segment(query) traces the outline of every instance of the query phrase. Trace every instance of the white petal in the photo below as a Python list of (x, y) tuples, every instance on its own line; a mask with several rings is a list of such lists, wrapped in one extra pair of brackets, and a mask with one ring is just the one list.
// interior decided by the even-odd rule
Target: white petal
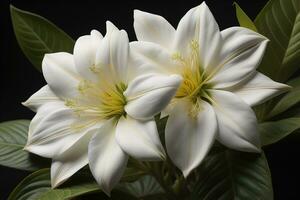
[(260, 140), (257, 128), (257, 120), (255, 114), (251, 108), (241, 99), (237, 96), (230, 92), (219, 90), (209, 90), (210, 95), (214, 101), (213, 107), (215, 111), (217, 118), (219, 130), (217, 138), (220, 142), (229, 148), (242, 151), (251, 152), (260, 152)]
[(173, 47), (174, 50), (179, 52), (184, 55), (182, 56), (186, 56), (190, 53), (189, 51), (189, 47), (192, 41), (198, 39), (200, 22), (200, 6), (198, 6), (191, 9), (183, 16), (178, 25), (176, 31)]
[(152, 118), (156, 114), (160, 113), (164, 109), (175, 94), (177, 89), (181, 82), (182, 78), (177, 75), (166, 76), (153, 74), (146, 75), (140, 76), (130, 82), (124, 94), (127, 100), (127, 103), (125, 107), (125, 111), (132, 117), (138, 119), (145, 119)]
[(257, 72), (256, 72), (252, 75), (242, 83), (235, 87), (225, 89), (232, 92), (238, 96), (251, 106), (254, 106), (263, 103), (268, 100), (284, 92), (289, 90), (290, 88), (289, 86), (272, 80), (266, 76), (261, 73)]
[(207, 70), (205, 71), (210, 70), (211, 66), (214, 66), (217, 61), (221, 40), (221, 36), (218, 25), (215, 20), (211, 12), (204, 1), (201, 5), (191, 9), (186, 14), (181, 20), (178, 25), (175, 38), (174, 49), (180, 53), (185, 57), (191, 53), (191, 45), (192, 41), (199, 43), (199, 54), (202, 67)]
[(161, 143), (159, 137), (155, 121), (153, 120), (144, 121), (140, 121), (133, 119), (129, 116), (125, 117), (127, 118), (121, 117), (117, 125), (116, 132), (116, 139), (121, 148), (128, 154), (133, 157), (140, 160), (161, 160), (165, 158), (165, 153)]
[(182, 101), (177, 104), (171, 112), (166, 125), (165, 140), (168, 154), (173, 162), (183, 173), (186, 178), (192, 170), (198, 166), (207, 154), (210, 148), (214, 141), (217, 131), (217, 122), (216, 117), (214, 111), (211, 106), (207, 103), (203, 101), (201, 103), (201, 108), (197, 116), (193, 118), (189, 114), (190, 107), (187, 102)]
[(134, 27), (137, 38), (137, 39), (141, 41), (145, 41), (157, 43), (167, 48), (170, 48), (172, 44), (174, 37), (175, 33), (175, 29), (173, 27), (167, 20), (162, 17), (158, 15), (148, 13), (137, 10), (134, 10)]
[(96, 128), (98, 126), (87, 127), (87, 129), (81, 129), (75, 128), (78, 123), (85, 123), (78, 120), (71, 109), (65, 107), (63, 102), (56, 102), (54, 103), (48, 103), (40, 108), (35, 116), (32, 120), (29, 127), (28, 139), (27, 143), (25, 147), (26, 150), (41, 156), (50, 158), (54, 158), (59, 156), (73, 145), (84, 136), (86, 132), (90, 129)]
[(110, 35), (108, 34), (110, 34), (114, 31), (119, 31), (119, 30), (112, 22), (108, 21), (106, 21), (106, 34)]
[(53, 188), (57, 187), (63, 183), (74, 174), (83, 167), (88, 164), (88, 144), (92, 136), (97, 130), (98, 129), (93, 129), (85, 134), (84, 136), (71, 147), (66, 151), (63, 153), (58, 157), (52, 160), (51, 171), (51, 182), (52, 188)]
[(219, 64), (215, 69), (214, 76), (210, 79), (209, 83), (213, 83), (214, 87), (219, 89), (233, 86), (239, 83), (245, 78), (250, 75), (255, 71), (261, 60), (265, 51), (268, 40), (263, 36), (255, 32), (245, 28), (239, 27), (232, 27), (234, 28), (229, 28), (221, 32), (223, 40), (223, 44), (221, 49), (220, 58), (221, 62)]
[(60, 101), (60, 100), (52, 91), (49, 87), (50, 86), (46, 85), (44, 86), (30, 97), (30, 98), (23, 103), (22, 104), (27, 107), (34, 111), (35, 113), (38, 109), (38, 108), (47, 103), (58, 101)]
[(165, 48), (158, 44), (147, 42), (137, 41), (139, 42), (131, 42), (130, 45), (131, 57), (133, 68), (134, 66), (136, 71), (137, 70), (136, 74), (141, 75), (147, 73), (159, 73), (168, 75), (176, 73), (181, 65), (173, 59), (172, 58), (172, 53)]
[(219, 55), (220, 47), (222, 42), (221, 35), (218, 24), (217, 23), (213, 15), (208, 7), (204, 1), (200, 6), (200, 19), (199, 34), (198, 38), (199, 44), (199, 56), (203, 66), (202, 66), (205, 70), (205, 71), (209, 73), (212, 69), (217, 64), (219, 60), (217, 59)]
[(66, 53), (54, 53), (50, 54), (45, 54), (42, 64), (42, 68), (44, 77), (52, 91), (58, 96), (62, 98), (71, 98), (77, 96), (78, 92), (77, 88), (80, 78), (76, 71), (74, 62), (73, 55)]
[(96, 54), (100, 44), (103, 37), (100, 32), (96, 31), (97, 30), (92, 30), (90, 35), (86, 35), (79, 38), (76, 42), (74, 48), (74, 59), (77, 71), (81, 75), (85, 78), (89, 80), (97, 80), (97, 78), (96, 74), (91, 71), (90, 67), (94, 66), (96, 63)]
[(116, 77), (117, 78), (124, 83), (127, 83), (127, 71), (128, 57), (129, 45), (129, 41), (127, 33), (123, 30), (119, 31), (114, 31), (111, 33), (110, 44), (110, 52), (111, 60), (110, 62), (114, 69), (113, 68), (113, 73), (115, 73)]
[(95, 134), (90, 142), (88, 151), (89, 163), (90, 168), (93, 175), (103, 191), (109, 195), (112, 189), (119, 181), (126, 167), (127, 163), (128, 157), (119, 146), (115, 139), (115, 123), (108, 121), (99, 132)]

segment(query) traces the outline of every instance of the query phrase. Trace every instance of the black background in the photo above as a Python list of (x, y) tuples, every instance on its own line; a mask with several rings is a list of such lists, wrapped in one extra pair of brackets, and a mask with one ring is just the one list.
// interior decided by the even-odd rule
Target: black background
[[(133, 9), (139, 9), (164, 16), (172, 25), (176, 26), (181, 17), (191, 8), (201, 3), (201, 0), (195, 1), (189, 1), (185, 0), (177, 1), (149, 1), (135, 0), (118, 2), (111, 0), (98, 0), (93, 1), (83, 0), (64, 1), (60, 0), (43, 1), (25, 0), (13, 0), (9, 2), (5, 2), (1, 0), (0, 47), (1, 62), (0, 69), (0, 121), (4, 121), (24, 118), (28, 119), (32, 118), (34, 113), (23, 107), (20, 103), (26, 99), (45, 84), (43, 77), (31, 64), (23, 54), (17, 43), (12, 29), (9, 11), (9, 3), (21, 9), (36, 13), (48, 19), (61, 28), (75, 39), (84, 34), (89, 34), (91, 29), (97, 29), (104, 34), (105, 32), (105, 21), (110, 19), (118, 28), (127, 30), (131, 40), (135, 40), (133, 28)], [(265, 148), (266, 153), (272, 174), (275, 199), (285, 199), (290, 200), (299, 199), (298, 195), (299, 185), (300, 165), (297, 161), (299, 157), (300, 149), (299, 147), (300, 141), (297, 135), (292, 135), (275, 144)], [(209, 0), (205, 2), (209, 5), (222, 30), (228, 27), (238, 25), (235, 14), (232, 0)], [(0, 166), (0, 197), (6, 199), (10, 191), (29, 173)], [(236, 0), (239, 4), (249, 16), (253, 19), (267, 2), (266, 0)]]

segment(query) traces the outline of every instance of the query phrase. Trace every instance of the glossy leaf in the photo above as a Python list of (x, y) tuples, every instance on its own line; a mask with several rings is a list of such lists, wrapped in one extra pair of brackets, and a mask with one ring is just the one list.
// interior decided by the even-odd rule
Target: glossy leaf
[(88, 182), (84, 180), (76, 181), (77, 180), (72, 181), (72, 185), (64, 185), (63, 187), (56, 189), (51, 189), (50, 176), (50, 169), (43, 169), (33, 173), (28, 176), (15, 188), (11, 194), (8, 199), (11, 200), (53, 200), (51, 199), (59, 200), (63, 200), (73, 198), (81, 195), (86, 194), (91, 192), (100, 191), (99, 186), (93, 181)]
[(264, 154), (243, 153), (230, 150), (221, 150), (209, 154), (209, 155), (198, 169), (199, 177), (190, 199), (195, 200), (201, 199), (202, 200), (228, 199), (243, 200), (251, 200), (256, 199), (273, 200), (273, 194), (270, 171)]
[(257, 32), (257, 28), (255, 27), (254, 23), (247, 15), (242, 9), (235, 1), (234, 4), (234, 5), (236, 9), (236, 14), (238, 21), (240, 25), (241, 26), (252, 30), (256, 32)]
[(298, 69), (300, 68), (299, 61), (300, 63), (300, 0), (270, 0), (267, 4), (259, 14), (255, 20), (255, 24), (259, 32), (265, 36), (270, 40), (267, 50), (259, 69), (262, 72), (266, 75), (275, 80), (284, 82)]
[(39, 169), (48, 164), (48, 160), (38, 157), (27, 152), (23, 150), (25, 143), (26, 145), (29, 123), (31, 122), (28, 120), (16, 120), (12, 121), (4, 122), (0, 123), (0, 165), (19, 169), (24, 170), (33, 171)]
[(271, 111), (268, 116), (269, 118), (277, 115), (287, 110), (293, 106), (300, 102), (300, 77), (298, 77), (286, 83), (292, 87), (292, 89), (281, 98), (275, 105)]
[(131, 183), (122, 183), (118, 188), (118, 190), (120, 190), (133, 196), (139, 199), (146, 199), (151, 198), (155, 196), (157, 196), (157, 200), (159, 195), (163, 193), (163, 189), (162, 189), (157, 181), (151, 176), (145, 176), (136, 181)]
[(41, 71), (41, 65), (44, 54), (48, 53), (59, 52), (73, 52), (74, 41), (69, 36), (56, 26), (52, 23), (46, 19), (38, 15), (17, 8), (13, 6), (10, 7), (12, 21), (15, 34), (18, 42), (23, 52), (30, 61), (37, 69)]
[(276, 142), (280, 140), (300, 128), (300, 118), (295, 118), (297, 117), (293, 118), (289, 118), (277, 121), (261, 123), (259, 126), (259, 130), (261, 135), (262, 144), (264, 145), (268, 145)]

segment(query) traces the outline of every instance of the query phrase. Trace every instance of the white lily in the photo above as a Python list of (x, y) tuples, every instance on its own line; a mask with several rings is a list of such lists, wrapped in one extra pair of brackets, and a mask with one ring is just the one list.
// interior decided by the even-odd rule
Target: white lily
[(150, 74), (138, 75), (138, 70), (128, 65), (130, 51), (127, 33), (123, 30), (119, 31), (113, 24), (107, 21), (107, 32), (104, 38), (98, 31), (93, 30), (90, 35), (80, 37), (76, 42), (73, 55), (68, 53), (55, 53), (45, 55), (42, 65), (43, 74), (48, 84), (29, 98), (24, 104), (33, 110), (37, 112), (30, 125), (27, 145), (25, 149), (36, 154), (53, 159), (51, 169), (51, 179), (52, 187), (56, 187), (66, 180), (82, 167), (89, 163), (92, 174), (100, 185), (102, 190), (108, 194), (120, 179), (126, 166), (129, 155), (140, 160), (159, 160), (164, 159), (165, 153), (159, 139), (156, 124), (153, 117), (163, 109), (174, 95), (181, 81), (181, 77), (177, 75), (167, 75)]
[(232, 27), (220, 32), (217, 24), (212, 14), (206, 4), (202, 4), (189, 10), (179, 23), (176, 31), (163, 17), (156, 15), (136, 10), (134, 12), (134, 28), (139, 41), (131, 44), (131, 48), (134, 53), (134, 63), (147, 71), (169, 74), (178, 74), (182, 76), (183, 80), (175, 96), (163, 115), (169, 115), (165, 132), (166, 145), (168, 154), (176, 166), (181, 169), (185, 177), (198, 166), (208, 152), (215, 139), (230, 148), (248, 152), (260, 152), (260, 140), (257, 129), (257, 120), (255, 114), (250, 106), (259, 104), (288, 89), (288, 86), (273, 81), (255, 70), (263, 57), (267, 43), (267, 39), (261, 35), (245, 28), (239, 27)]

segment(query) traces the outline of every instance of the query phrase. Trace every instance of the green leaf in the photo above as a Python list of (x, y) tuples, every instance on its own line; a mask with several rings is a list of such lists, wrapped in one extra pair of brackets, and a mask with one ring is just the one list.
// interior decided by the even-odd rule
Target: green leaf
[(291, 86), (292, 86), (292, 89), (283, 96), (275, 105), (268, 115), (268, 118), (270, 118), (279, 114), (287, 110), (293, 106), (300, 102), (300, 77), (298, 77), (286, 83)]
[(210, 153), (197, 171), (199, 174), (198, 181), (195, 186), (192, 195), (190, 199), (197, 200), (199, 199), (204, 200), (227, 199), (242, 200), (249, 200), (258, 199), (269, 200), (273, 199), (273, 192), (270, 171), (264, 154), (245, 153), (228, 150), (221, 150)]
[(131, 167), (129, 168), (127, 167), (121, 179), (122, 182), (128, 182), (135, 181), (141, 177), (146, 174), (146, 173), (135, 168)]
[(4, 122), (0, 123), (0, 165), (19, 169), (24, 170), (33, 171), (39, 169), (48, 164), (48, 160), (38, 157), (27, 152), (23, 150), (24, 145), (26, 144), (29, 124), (31, 122), (28, 120), (17, 120), (13, 121)]
[(69, 36), (56, 26), (52, 23), (46, 19), (38, 15), (10, 6), (11, 16), (12, 21), (15, 34), (18, 42), (22, 50), (26, 56), (35, 67), (41, 72), (41, 65), (44, 54), (48, 53), (59, 52), (73, 52), (74, 41)]
[(268, 145), (274, 143), (278, 141), (295, 131), (300, 128), (300, 118), (295, 118), (289, 118), (277, 121), (269, 122), (267, 122), (259, 124), (259, 131), (261, 135), (262, 145)]
[(73, 198), (85, 194), (93, 192), (100, 191), (99, 186), (93, 181), (87, 181), (81, 178), (81, 179), (70, 181), (68, 182), (72, 182), (72, 185), (66, 184), (61, 188), (55, 189), (51, 189), (50, 176), (50, 169), (43, 169), (33, 173), (28, 176), (21, 182), (19, 184), (13, 191), (9, 196), (8, 200), (53, 200), (51, 199), (59, 200), (63, 200)]
[(252, 30), (256, 32), (257, 32), (257, 28), (255, 26), (253, 22), (241, 8), (235, 1), (233, 5), (235, 6), (236, 10), (236, 14), (238, 21), (240, 25), (241, 26)]
[(300, 60), (300, 0), (270, 0), (267, 4), (259, 14), (255, 20), (255, 24), (258, 30), (258, 32), (262, 34), (267, 37), (270, 41), (264, 57), (260, 66), (259, 65), (259, 70), (271, 78), (278, 81), (285, 82), (300, 66), (299, 64)]
[(118, 190), (120, 190), (133, 196), (139, 199), (146, 199), (156, 197), (155, 199), (158, 199), (158, 195), (159, 196), (163, 193), (163, 189), (160, 186), (156, 179), (151, 176), (145, 176), (140, 179), (134, 182), (130, 183), (123, 183), (119, 185)]

